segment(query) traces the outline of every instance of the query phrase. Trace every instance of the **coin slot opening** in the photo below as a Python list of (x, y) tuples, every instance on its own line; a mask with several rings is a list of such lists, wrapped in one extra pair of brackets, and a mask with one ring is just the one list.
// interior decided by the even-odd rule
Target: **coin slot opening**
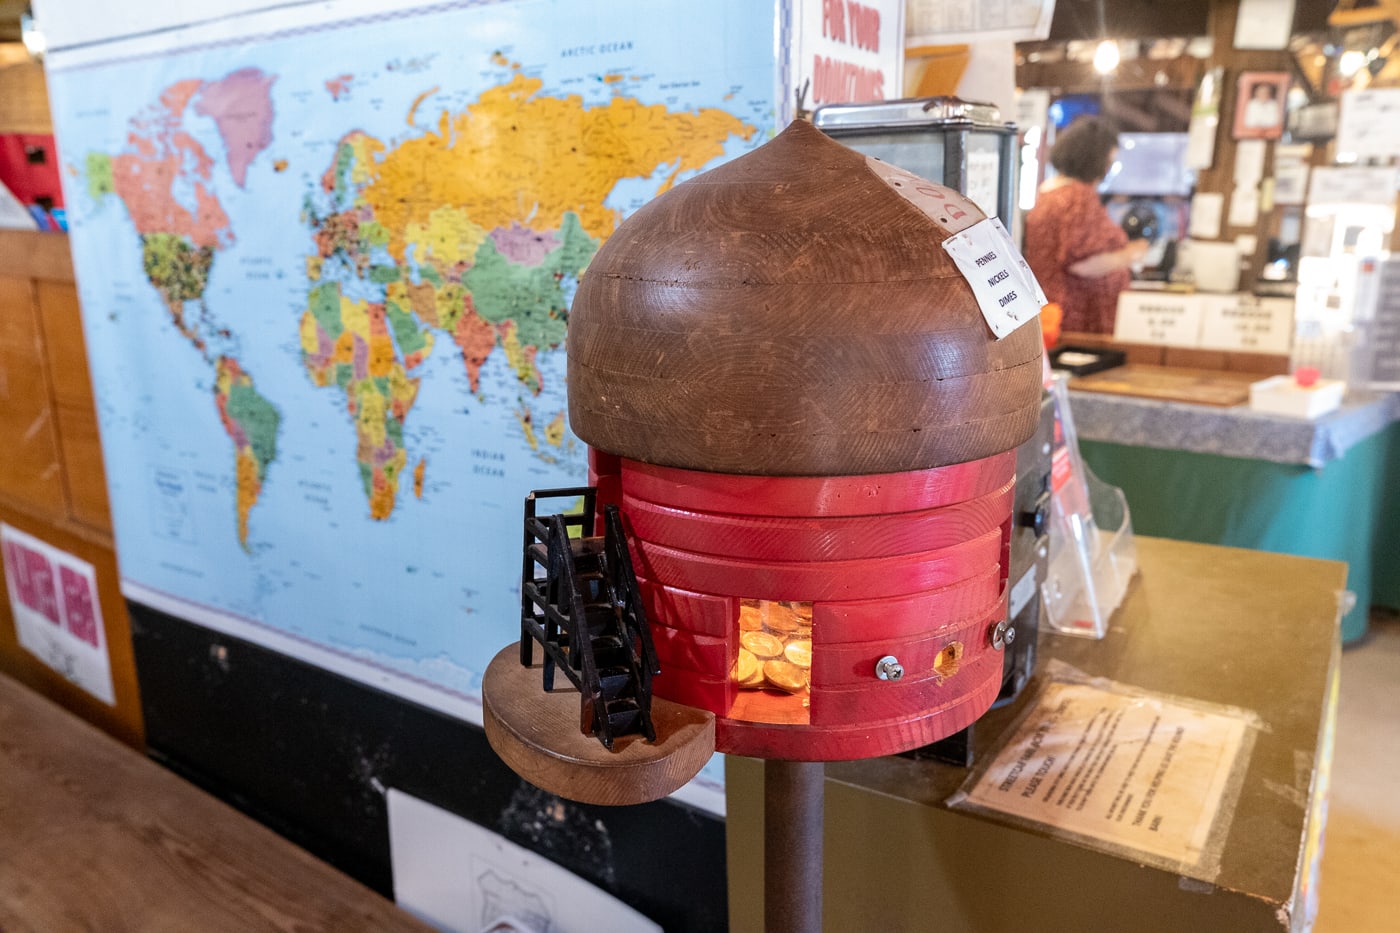
[(810, 722), (810, 678), (812, 647), (812, 602), (741, 599), (737, 622), (739, 647), (730, 675), (738, 689), (727, 718), (779, 724), (806, 724)]
[(943, 648), (935, 658), (933, 667), (936, 674), (943, 678), (951, 677), (957, 673), (964, 651), (963, 643), (954, 641)]

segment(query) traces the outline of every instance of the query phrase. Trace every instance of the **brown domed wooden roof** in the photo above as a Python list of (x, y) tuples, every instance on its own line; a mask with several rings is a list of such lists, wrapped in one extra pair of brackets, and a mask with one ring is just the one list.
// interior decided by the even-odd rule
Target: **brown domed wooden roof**
[(755, 475), (846, 475), (923, 469), (976, 459), (1015, 447), (1031, 435), (1038, 420), (1041, 377), (1039, 326), (1030, 323), (998, 342), (981, 315), (972, 291), (942, 247), (943, 239), (983, 216), (956, 192), (932, 185), (967, 217), (928, 214), (909, 199), (906, 184), (924, 182), (846, 148), (800, 120), (764, 146), (674, 188), (630, 216), (596, 254), (581, 281), (570, 315), (568, 334), (569, 415), (575, 433), (596, 449), (663, 466)]

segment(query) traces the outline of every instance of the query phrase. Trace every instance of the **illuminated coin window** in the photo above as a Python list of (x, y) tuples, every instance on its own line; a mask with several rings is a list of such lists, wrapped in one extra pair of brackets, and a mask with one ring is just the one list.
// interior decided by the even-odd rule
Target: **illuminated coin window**
[(738, 689), (728, 718), (757, 722), (805, 724), (810, 722), (810, 679), (812, 652), (812, 603), (745, 599), (741, 601), (738, 619), (739, 645), (731, 676)]

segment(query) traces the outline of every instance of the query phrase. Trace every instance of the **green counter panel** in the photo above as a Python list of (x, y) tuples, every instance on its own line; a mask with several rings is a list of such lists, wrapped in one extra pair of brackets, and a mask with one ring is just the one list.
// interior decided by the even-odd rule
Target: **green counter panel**
[(1400, 606), (1400, 424), (1395, 424), (1360, 442), (1322, 469), (1216, 455), (1080, 440), (1085, 461), (1101, 480), (1125, 490), (1136, 534), (1342, 561), (1349, 565), (1348, 588), (1357, 595), (1357, 604), (1343, 620), (1342, 639), (1350, 642), (1365, 634), (1368, 605)]

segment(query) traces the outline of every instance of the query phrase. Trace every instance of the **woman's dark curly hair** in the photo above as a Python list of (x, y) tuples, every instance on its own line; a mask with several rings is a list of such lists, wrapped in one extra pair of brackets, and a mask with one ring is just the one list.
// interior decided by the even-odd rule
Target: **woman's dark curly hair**
[(1118, 143), (1118, 133), (1116, 127), (1105, 118), (1092, 116), (1079, 119), (1061, 133), (1051, 149), (1050, 162), (1058, 172), (1080, 181), (1092, 184), (1102, 179), (1111, 166), (1111, 156)]

